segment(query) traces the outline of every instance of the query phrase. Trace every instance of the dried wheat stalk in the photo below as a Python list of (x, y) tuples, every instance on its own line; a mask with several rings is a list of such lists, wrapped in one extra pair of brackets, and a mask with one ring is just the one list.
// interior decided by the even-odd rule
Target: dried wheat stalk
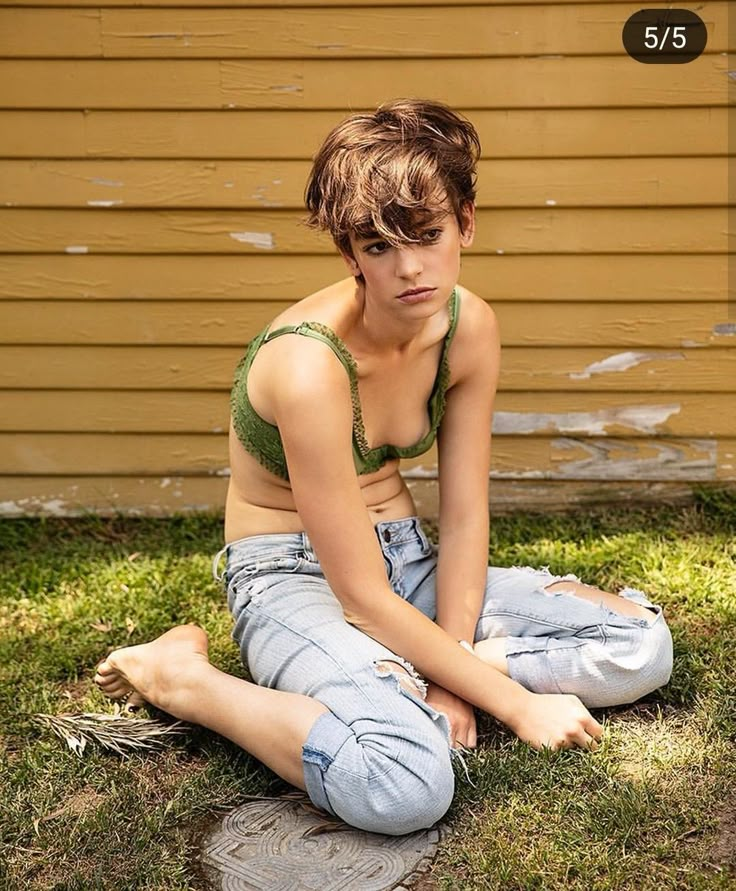
[(120, 714), (81, 713), (56, 715), (38, 714), (34, 716), (35, 720), (63, 739), (74, 753), (81, 757), (89, 741), (93, 742), (105, 749), (124, 755), (137, 751), (159, 749), (165, 746), (173, 736), (184, 733), (189, 729), (189, 724), (179, 721), (169, 724), (153, 719), (143, 719), (124, 717)]

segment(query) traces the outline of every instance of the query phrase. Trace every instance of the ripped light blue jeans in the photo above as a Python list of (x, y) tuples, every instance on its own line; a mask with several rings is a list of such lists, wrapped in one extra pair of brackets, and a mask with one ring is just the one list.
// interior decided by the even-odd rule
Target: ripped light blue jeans
[[(340, 604), (328, 585), (306, 532), (249, 536), (226, 545), (213, 560), (214, 578), (224, 581), (234, 622), (233, 636), (254, 682), (260, 685), (313, 697), (330, 709), (315, 721), (302, 748), (305, 784), (312, 803), (350, 824), (365, 830), (398, 835), (429, 827), (444, 815), (454, 797), (454, 759), (462, 758), (462, 750), (453, 747), (448, 717), (425, 703), (426, 683), (406, 660), (345, 621)], [(553, 581), (580, 580), (575, 575), (554, 575), (545, 569), (488, 567), (485, 595), (473, 641), (504, 636), (510, 677), (536, 693), (574, 693), (588, 706), (596, 707), (632, 702), (669, 681), (672, 665), (672, 640), (660, 609), (634, 588), (624, 588), (619, 595), (650, 609), (653, 620), (622, 615), (594, 602), (564, 592), (545, 590)], [(392, 590), (432, 619), (436, 618), (436, 555), (417, 516), (375, 524)], [(228, 558), (223, 576), (217, 570), (224, 553)]]

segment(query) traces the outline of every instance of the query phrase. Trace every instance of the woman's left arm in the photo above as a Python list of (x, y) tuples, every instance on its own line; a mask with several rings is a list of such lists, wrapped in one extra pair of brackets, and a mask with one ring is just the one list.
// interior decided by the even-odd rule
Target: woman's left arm
[(458, 378), (447, 392), (446, 407), (438, 433), (439, 481), (439, 553), (437, 571), (437, 623), (454, 637), (472, 642), (485, 591), (488, 565), (489, 528), (488, 486), (489, 482), (493, 407), (500, 369), (500, 333), (496, 313), (479, 297), (468, 291), (463, 302), (458, 328), (451, 349), (451, 366), (458, 365)]
[[(451, 350), (451, 367), (457, 367), (457, 378), (447, 393), (446, 407), (438, 434), (440, 509), (440, 545), (437, 569), (437, 624), (457, 639), (472, 642), (485, 591), (488, 565), (489, 521), (488, 492), (492, 414), (500, 367), (500, 332), (495, 312), (479, 297), (469, 292), (463, 301), (460, 319)], [(430, 680), (426, 702), (448, 716), (454, 743), (473, 748), (477, 742), (475, 719), (472, 705)]]

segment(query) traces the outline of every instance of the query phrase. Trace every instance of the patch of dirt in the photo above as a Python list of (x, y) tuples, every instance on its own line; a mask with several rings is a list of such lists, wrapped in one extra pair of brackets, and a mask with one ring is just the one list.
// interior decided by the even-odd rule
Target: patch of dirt
[(718, 865), (736, 871), (736, 794), (730, 799), (726, 801), (719, 814), (719, 825), (717, 837), (710, 851), (710, 858)]
[(90, 686), (90, 681), (86, 679), (78, 679), (80, 680), (63, 682), (57, 685), (62, 699), (71, 703), (76, 704), (80, 703), (85, 699), (89, 692)]
[(66, 798), (59, 807), (37, 819), (38, 824), (63, 816), (78, 816), (96, 810), (99, 805), (105, 800), (106, 796), (91, 787), (84, 787)]

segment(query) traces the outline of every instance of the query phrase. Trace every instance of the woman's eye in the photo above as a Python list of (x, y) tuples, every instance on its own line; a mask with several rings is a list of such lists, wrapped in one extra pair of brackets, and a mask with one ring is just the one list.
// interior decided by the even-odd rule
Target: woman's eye
[(379, 248), (388, 246), (386, 242), (379, 242), (371, 245), (366, 248), (366, 252), (370, 254), (371, 253), (383, 253), (383, 251), (374, 252), (373, 248)]
[(433, 229), (424, 234), (426, 239), (432, 241), (438, 239), (442, 233), (442, 229)]

